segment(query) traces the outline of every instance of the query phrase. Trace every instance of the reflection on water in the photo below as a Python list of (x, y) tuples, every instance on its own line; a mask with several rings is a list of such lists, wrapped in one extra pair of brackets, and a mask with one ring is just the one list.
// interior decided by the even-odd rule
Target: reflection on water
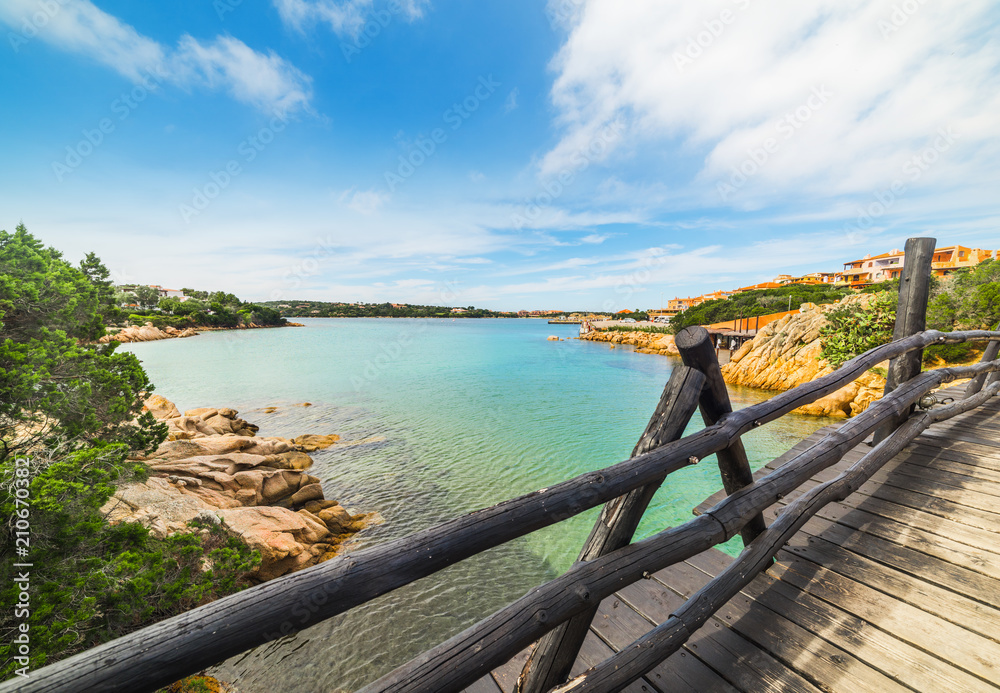
[[(356, 512), (378, 511), (386, 521), (359, 534), (355, 547), (371, 545), (418, 531), (465, 513), (625, 459), (647, 423), (674, 362), (670, 359), (583, 341), (548, 342), (547, 334), (574, 335), (576, 328), (529, 320), (309, 320), (307, 328), (210, 333), (191, 339), (128, 345), (142, 359), (160, 393), (184, 408), (231, 405), (268, 435), (290, 436), (306, 433), (338, 433), (344, 439), (370, 442), (316, 452), (313, 474), (323, 480), (325, 494)], [(447, 638), (572, 565), (595, 517), (597, 509), (487, 552), (307, 630), (230, 660), (216, 672), (246, 692), (353, 690)], [(656, 495), (639, 529), (640, 538), (691, 519), (691, 508), (721, 487), (717, 466), (708, 461), (673, 474)], [(756, 469), (829, 420), (789, 416), (747, 434), (744, 443)], [(738, 387), (731, 394), (736, 409), (765, 399), (772, 394)], [(703, 427), (695, 416), (688, 433)], [(261, 409), (276, 405), (274, 414)]]

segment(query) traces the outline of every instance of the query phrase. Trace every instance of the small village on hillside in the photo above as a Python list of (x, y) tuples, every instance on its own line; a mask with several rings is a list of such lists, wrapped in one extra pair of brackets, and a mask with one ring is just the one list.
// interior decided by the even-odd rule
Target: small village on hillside
[[(650, 320), (660, 317), (670, 319), (687, 309), (709, 301), (723, 299), (748, 291), (771, 289), (792, 285), (815, 285), (828, 284), (835, 288), (863, 289), (875, 284), (900, 278), (905, 261), (905, 252), (896, 249), (876, 255), (867, 254), (863, 258), (844, 263), (843, 271), (827, 272), (819, 271), (799, 276), (779, 275), (771, 281), (727, 291), (717, 291), (694, 297), (676, 297), (670, 300), (664, 308), (648, 310)], [(974, 267), (984, 261), (997, 258), (998, 251), (955, 245), (935, 249), (932, 265), (932, 274), (937, 277), (944, 277), (960, 269)], [(620, 311), (626, 314), (632, 311)]]

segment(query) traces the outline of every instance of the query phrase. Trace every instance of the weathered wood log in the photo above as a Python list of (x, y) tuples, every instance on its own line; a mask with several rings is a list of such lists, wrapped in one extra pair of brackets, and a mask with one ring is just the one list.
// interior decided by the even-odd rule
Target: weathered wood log
[[(904, 263), (900, 284), (896, 318), (893, 333), (893, 341), (900, 340), (923, 331), (926, 326), (926, 316), (933, 256), (936, 243), (934, 238), (911, 238), (906, 241), (904, 252)], [(921, 372), (923, 349), (903, 353), (890, 362), (883, 396), (887, 395), (902, 383)], [(881, 442), (911, 413), (912, 409), (897, 420), (877, 430), (873, 438), (873, 445)]]
[[(979, 392), (986, 383), (988, 375), (983, 374), (973, 378), (967, 386), (964, 396), (969, 397)], [(1000, 354), (1000, 342), (996, 341), (992, 341), (987, 344), (980, 362), (986, 362), (996, 360)], [(993, 329), (1000, 330), (1000, 323)], [(993, 374), (994, 381), (997, 374)]]
[(931, 389), (957, 378), (1000, 369), (1000, 362), (929, 371), (901, 385), (890, 398), (881, 399), (778, 469), (728, 497), (696, 519), (589, 562), (579, 563), (561, 576), (541, 586), (482, 621), (362, 689), (360, 693), (458, 693), (566, 619), (591, 608), (617, 590), (651, 573), (697, 554), (736, 535), (747, 521), (820, 471), (832, 465), (880, 425), (897, 417)]
[(832, 480), (818, 485), (788, 505), (769, 528), (729, 566), (693, 595), (662, 624), (620, 651), (557, 689), (553, 693), (617, 693), (674, 653), (714, 614), (771, 563), (775, 555), (804, 524), (829, 503), (842, 500), (853, 493), (931, 424), (970, 410), (981, 405), (1000, 391), (1000, 383), (993, 383), (985, 391), (947, 407), (922, 413), (907, 420), (886, 439), (849, 468)]
[[(710, 427), (732, 412), (728, 391), (709, 335), (706, 329), (700, 326), (689, 326), (676, 335), (675, 342), (685, 365), (705, 373), (706, 379), (699, 405), (706, 427)], [(716, 453), (719, 468), (725, 490), (729, 495), (753, 482), (753, 476), (742, 440), (736, 437), (729, 447)], [(740, 532), (745, 546), (767, 528), (762, 515), (752, 519)]]
[[(974, 331), (947, 333), (930, 331), (871, 350), (845, 363), (838, 371), (736, 412), (710, 428), (608, 468), (587, 474), (470, 514), (414, 534), (348, 554), (210, 603), (32, 672), (31, 680), (0, 683), (0, 693), (92, 690), (141, 692), (153, 691), (253, 647), (307, 627), (444, 568), (456, 562), (572, 516), (624, 494), (728, 446), (734, 438), (836, 390), (882, 360), (934, 343), (958, 343), (968, 340), (1000, 340), (1000, 332)], [(528, 645), (549, 629), (543, 629), (520, 646)]]
[[(561, 624), (547, 634), (536, 644), (522, 670), (515, 689), (519, 693), (543, 693), (566, 680), (583, 644), (596, 611), (595, 607)], [(681, 437), (697, 407), (706, 377), (701, 371), (680, 365), (672, 371), (652, 417), (632, 452), (633, 457), (660, 447)], [(628, 545), (653, 496), (666, 477), (661, 477), (653, 482), (605, 504), (579, 556), (578, 561), (589, 561)]]

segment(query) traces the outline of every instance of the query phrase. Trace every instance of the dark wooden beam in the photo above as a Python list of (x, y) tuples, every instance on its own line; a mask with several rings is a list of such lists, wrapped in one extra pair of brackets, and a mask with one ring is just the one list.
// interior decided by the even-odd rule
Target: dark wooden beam
[[(517, 693), (543, 693), (566, 680), (583, 644), (597, 608), (597, 604), (592, 608), (561, 624), (544, 636), (533, 649), (518, 679), (516, 689)], [(681, 437), (697, 407), (706, 378), (702, 372), (686, 366), (679, 366), (673, 370), (648, 425), (633, 450), (632, 457), (654, 450)], [(606, 503), (579, 556), (578, 561), (588, 561), (608, 554), (629, 544), (650, 501), (666, 476)]]
[[(933, 256), (936, 243), (935, 238), (911, 238), (906, 241), (904, 252), (904, 264), (900, 284), (896, 319), (893, 332), (893, 341), (898, 341), (925, 330)], [(890, 362), (884, 393), (888, 395), (898, 386), (921, 372), (923, 348), (898, 356)], [(874, 433), (873, 445), (882, 441), (911, 413), (912, 409), (897, 421), (888, 423)]]
[[(728, 391), (707, 330), (700, 326), (690, 326), (675, 335), (675, 342), (685, 365), (702, 372), (706, 377), (699, 403), (701, 413), (706, 426), (712, 426), (732, 412)], [(731, 494), (752, 483), (753, 478), (746, 452), (741, 439), (736, 438), (729, 447), (716, 453), (723, 484), (727, 493)], [(740, 532), (745, 546), (767, 528), (762, 515), (752, 519)]]
[[(996, 374), (982, 374), (972, 379), (968, 385), (965, 392), (965, 397), (970, 397), (979, 392), (986, 383), (988, 376), (992, 381), (996, 379)], [(980, 362), (986, 362), (996, 360), (1000, 354), (1000, 341), (992, 341), (987, 344)], [(1000, 330), (1000, 324), (993, 329)]]

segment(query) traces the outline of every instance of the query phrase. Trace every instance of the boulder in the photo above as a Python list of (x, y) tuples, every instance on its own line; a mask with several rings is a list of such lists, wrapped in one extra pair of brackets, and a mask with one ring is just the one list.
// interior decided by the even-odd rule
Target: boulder
[(312, 458), (304, 452), (296, 451), (290, 451), (288, 452), (270, 455), (265, 458), (267, 465), (278, 469), (305, 470), (312, 466), (313, 462)]
[[(761, 328), (754, 339), (741, 346), (721, 368), (724, 379), (728, 383), (768, 390), (788, 390), (833, 372), (834, 368), (822, 355), (821, 331), (828, 323), (825, 314), (833, 308), (856, 303), (866, 305), (869, 297), (865, 295), (848, 296), (838, 304), (815, 307), (796, 314), (788, 315)], [(822, 416), (843, 417), (852, 416), (865, 410), (871, 402), (880, 397), (884, 379), (870, 371), (839, 390), (795, 411), (799, 413)]]
[(306, 434), (292, 439), (292, 443), (299, 446), (304, 452), (312, 452), (317, 450), (329, 448), (341, 439), (339, 435), (328, 435)]
[(152, 413), (153, 417), (161, 421), (180, 416), (178, 409), (174, 404), (162, 396), (153, 394), (144, 401), (143, 410)]
[(341, 505), (336, 505), (320, 510), (317, 515), (319, 519), (323, 522), (328, 529), (335, 534), (341, 534), (350, 531), (354, 519)]
[(290, 501), (291, 505), (301, 505), (311, 501), (323, 499), (323, 492), (321, 484), (317, 483), (314, 483), (303, 486), (291, 496)]

